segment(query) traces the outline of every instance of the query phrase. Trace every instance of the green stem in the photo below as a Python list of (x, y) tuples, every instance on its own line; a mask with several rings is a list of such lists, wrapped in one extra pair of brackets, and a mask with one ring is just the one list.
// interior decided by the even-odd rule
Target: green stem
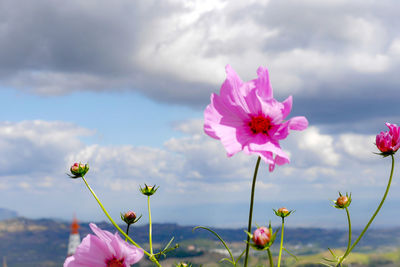
[(274, 267), (273, 262), (272, 254), (271, 253), (270, 249), (267, 249), (269, 260), (270, 267)]
[[(128, 237), (129, 233), (130, 224), (127, 224), (126, 234)], [(125, 238), (125, 241), (127, 241), (127, 238)]]
[(127, 235), (115, 222), (111, 217), (95, 193), (89, 185), (84, 177), (82, 175), (82, 178), (85, 183), (87, 187), (94, 197), (100, 206), (104, 213), (116, 229), (126, 238), (134, 245), (139, 248), (143, 250), (144, 253), (148, 256), (150, 256), (150, 254), (142, 248)]
[(349, 255), (350, 253), (358, 243), (367, 230), (374, 219), (380, 210), (386, 198), (389, 191), (393, 175), (394, 169), (394, 157), (395, 156), (391, 155), (392, 163), (391, 169), (390, 176), (386, 190), (382, 199), (378, 207), (369, 221), (363, 230), (360, 235), (350, 248), (347, 251), (340, 260), (336, 266), (341, 266), (340, 264), (344, 261), (345, 257)]
[[(258, 170), (261, 158), (260, 155), (257, 160), (253, 177), (251, 193), (250, 207), (249, 214), (248, 228), (247, 232), (250, 233), (251, 233), (252, 223), (252, 217), (254, 200), (254, 196), (256, 180)], [(247, 236), (246, 249), (245, 258), (244, 267), (247, 267), (248, 262), (248, 258), (250, 241), (250, 237), (249, 235)]]
[(149, 243), (150, 253), (153, 257), (152, 239), (152, 224), (151, 215), (150, 200), (150, 196), (148, 196), (147, 202), (148, 206), (149, 222)]
[(345, 208), (347, 215), (349, 229), (348, 234), (348, 243), (347, 248), (345, 254), (349, 251), (351, 244), (352, 231), (351, 227), (351, 223), (350, 214), (348, 209), (347, 207)]
[(282, 217), (282, 222), (281, 237), (280, 248), (278, 260), (278, 265), (276, 266), (280, 267), (281, 258), (283, 245), (284, 229), (284, 217)]

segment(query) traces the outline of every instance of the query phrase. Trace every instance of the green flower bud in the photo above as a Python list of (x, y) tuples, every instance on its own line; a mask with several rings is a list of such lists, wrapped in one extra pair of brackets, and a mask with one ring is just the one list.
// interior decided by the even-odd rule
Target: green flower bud
[(290, 211), (284, 207), (282, 207), (277, 210), (273, 209), (275, 213), (276, 216), (281, 217), (283, 218), (288, 216), (293, 213), (294, 213), (294, 210), (290, 210)]
[(157, 191), (159, 187), (156, 187), (156, 185), (152, 186), (148, 186), (146, 183), (144, 188), (140, 187), (140, 189), (141, 193), (147, 196), (151, 196), (152, 195)]

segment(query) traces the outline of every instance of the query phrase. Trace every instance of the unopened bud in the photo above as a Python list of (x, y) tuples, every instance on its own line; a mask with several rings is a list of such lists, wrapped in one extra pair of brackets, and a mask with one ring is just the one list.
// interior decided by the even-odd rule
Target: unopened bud
[(351, 193), (349, 196), (346, 192), (346, 195), (342, 195), (339, 191), (339, 196), (336, 201), (333, 202), (335, 203), (334, 207), (340, 209), (344, 209), (348, 207), (349, 207), (350, 204), (352, 199), (351, 198)]
[(347, 204), (348, 201), (348, 197), (344, 196), (340, 196), (337, 200), (336, 202), (338, 206), (345, 206), (343, 205)]
[(129, 225), (136, 223), (141, 217), (141, 216), (137, 218), (137, 217), (136, 213), (132, 211), (129, 211), (127, 212), (119, 214), (121, 215), (121, 219), (126, 223)]
[(89, 165), (87, 164), (78, 163), (74, 163), (70, 168), (70, 171), (72, 175), (68, 175), (72, 178), (76, 178), (83, 177), (89, 170)]
[(152, 195), (157, 191), (159, 187), (153, 186), (149, 186), (145, 184), (145, 187), (144, 188), (140, 187), (140, 189), (141, 193), (147, 196), (151, 196)]
[(261, 248), (265, 247), (267, 243), (271, 240), (271, 234), (268, 228), (264, 227), (260, 227), (256, 229), (253, 234), (253, 240), (255, 245)]
[(289, 216), (292, 212), (293, 214), (294, 210), (289, 211), (287, 208), (283, 207), (282, 207), (277, 210), (274, 209), (275, 215), (279, 217), (283, 217), (282, 218)]
[(290, 211), (288, 210), (284, 207), (281, 208), (280, 209), (279, 207), (278, 212), (285, 214), (286, 214)]

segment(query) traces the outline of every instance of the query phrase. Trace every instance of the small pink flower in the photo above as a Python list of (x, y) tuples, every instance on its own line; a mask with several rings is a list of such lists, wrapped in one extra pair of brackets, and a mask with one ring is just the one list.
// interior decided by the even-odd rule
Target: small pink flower
[(271, 234), (268, 228), (264, 227), (260, 227), (256, 229), (253, 234), (253, 240), (256, 246), (257, 245), (259, 247), (264, 247), (271, 239)]
[(295, 117), (285, 121), (291, 110), (292, 106), (292, 98), (290, 95), (283, 103), (279, 102), (273, 98), (273, 91), (269, 79), (268, 69), (261, 67), (257, 69), (258, 78), (248, 82), (243, 82), (232, 68), (227, 64), (226, 69), (227, 77), (220, 90), (220, 95), (214, 94), (211, 95), (211, 104), (208, 105), (204, 113), (204, 129), (205, 133), (212, 137), (221, 141), (227, 152), (227, 156), (231, 156), (242, 150), (247, 154), (258, 154), (269, 166), (269, 170), (273, 171), (275, 164), (281, 165), (289, 163), (289, 158), (285, 152), (280, 147), (279, 141), (286, 138), (289, 134), (289, 130), (303, 130), (307, 128), (308, 122), (305, 117)]
[(387, 155), (394, 154), (400, 147), (400, 127), (395, 124), (386, 123), (386, 125), (389, 129), (389, 131), (383, 132), (382, 132), (376, 136), (376, 145), (379, 150), (385, 155)]
[(86, 236), (78, 247), (74, 255), (67, 258), (64, 263), (63, 267), (129, 267), (140, 260), (143, 256), (143, 250), (140, 249), (122, 240), (118, 233), (113, 234), (107, 231), (102, 230), (92, 223), (91, 222), (90, 227), (95, 234), (94, 236), (90, 234)]

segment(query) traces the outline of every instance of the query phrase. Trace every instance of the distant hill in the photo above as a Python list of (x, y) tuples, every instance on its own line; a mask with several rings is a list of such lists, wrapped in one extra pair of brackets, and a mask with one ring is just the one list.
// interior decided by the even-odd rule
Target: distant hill
[(16, 211), (15, 213), (15, 211), (4, 208), (0, 208), (0, 221), (3, 220), (7, 219), (16, 218), (18, 215)]
[[(0, 259), (7, 255), (8, 267), (29, 266), (47, 267), (54, 266), (60, 266), (65, 259), (70, 228), (69, 223), (48, 219), (38, 219), (14, 218), (0, 221)], [(343, 230), (332, 230), (313, 228), (289, 228), (285, 230), (285, 241), (288, 246), (311, 246), (320, 248), (324, 250), (328, 247), (342, 247), (346, 244), (347, 238), (347, 233)], [(175, 224), (153, 224), (153, 241), (157, 243), (167, 243), (173, 235), (178, 243), (186, 240), (203, 239), (215, 239), (209, 232), (200, 229), (193, 232), (193, 226), (182, 226)], [(380, 230), (373, 229), (360, 241), (360, 247), (365, 246), (372, 248), (382, 246), (393, 246), (400, 247), (400, 227), (397, 228)], [(243, 229), (214, 229), (228, 242), (241, 242), (246, 238)], [(148, 225), (134, 226), (131, 233), (133, 239), (140, 244), (146, 244), (148, 241)], [(80, 235), (83, 237), (91, 232), (87, 223), (81, 222)], [(110, 231), (115, 232), (114, 228), (109, 223), (103, 222), (97, 226)], [(356, 230), (354, 234), (359, 234)]]

